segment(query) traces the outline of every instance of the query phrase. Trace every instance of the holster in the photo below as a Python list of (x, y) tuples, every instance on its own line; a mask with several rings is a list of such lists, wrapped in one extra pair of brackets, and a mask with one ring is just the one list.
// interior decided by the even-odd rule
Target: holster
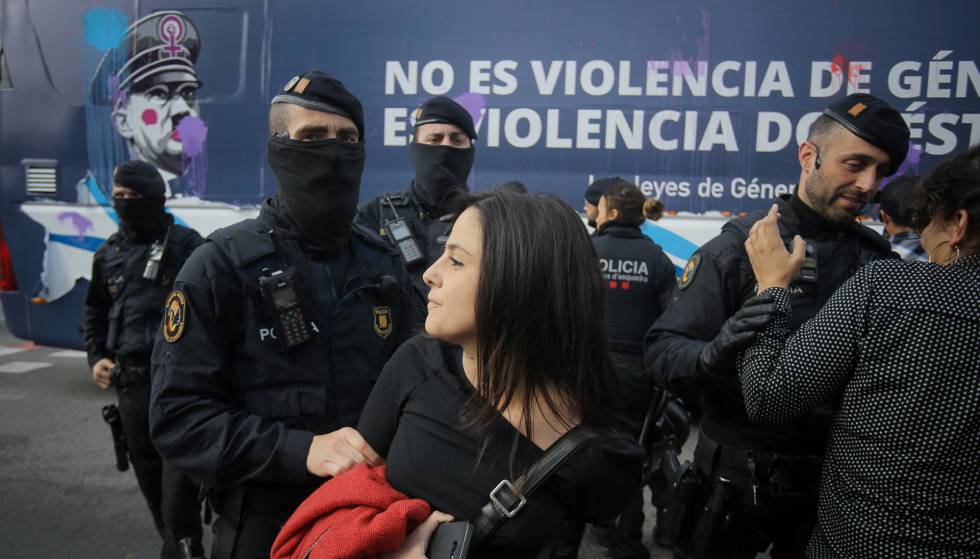
[(114, 404), (110, 404), (103, 407), (101, 412), (103, 419), (110, 427), (116, 461), (116, 466), (117, 470), (122, 472), (128, 470), (129, 466), (128, 453), (128, 449), (119, 413), (118, 406)]
[(697, 514), (704, 501), (705, 495), (705, 488), (703, 478), (690, 461), (680, 464), (675, 450), (669, 448), (664, 454), (661, 463), (661, 468), (668, 481), (668, 487), (664, 500), (666, 504), (661, 510), (660, 519), (663, 524), (662, 528), (663, 534), (673, 542), (678, 542), (683, 538), (690, 536), (697, 518)]

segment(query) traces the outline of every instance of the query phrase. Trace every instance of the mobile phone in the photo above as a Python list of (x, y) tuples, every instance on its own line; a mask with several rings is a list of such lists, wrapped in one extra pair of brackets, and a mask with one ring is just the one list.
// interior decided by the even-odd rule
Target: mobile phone
[(473, 531), (473, 525), (468, 521), (456, 521), (440, 524), (430, 539), (426, 552), (426, 557), (430, 559), (467, 559), (468, 553)]

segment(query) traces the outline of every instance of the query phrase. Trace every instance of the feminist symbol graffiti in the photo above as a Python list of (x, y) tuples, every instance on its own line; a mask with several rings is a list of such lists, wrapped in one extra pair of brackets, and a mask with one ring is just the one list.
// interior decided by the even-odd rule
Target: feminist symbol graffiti
[(164, 17), (159, 21), (157, 30), (159, 39), (167, 44), (161, 48), (170, 57), (175, 57), (186, 50), (184, 46), (179, 43), (185, 38), (186, 32), (186, 28), (182, 19), (176, 15), (171, 14)]

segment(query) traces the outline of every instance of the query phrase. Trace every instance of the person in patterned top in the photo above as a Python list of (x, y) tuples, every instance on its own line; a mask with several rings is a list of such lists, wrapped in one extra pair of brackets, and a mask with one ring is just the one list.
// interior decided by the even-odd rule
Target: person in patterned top
[(754, 226), (745, 245), (762, 294), (768, 294), (776, 304), (771, 321), (739, 358), (739, 370), (748, 416), (756, 422), (787, 422), (837, 393), (842, 405), (835, 416), (822, 475), (817, 526), (807, 550), (807, 557), (979, 557), (980, 553), (980, 363), (977, 357), (980, 344), (980, 145), (938, 166), (927, 178), (916, 185), (908, 203), (931, 263), (884, 260), (869, 263), (841, 286), (816, 316), (788, 336), (789, 297), (786, 290), (803, 261), (805, 248), (798, 236), (790, 255), (777, 233), (777, 208)]

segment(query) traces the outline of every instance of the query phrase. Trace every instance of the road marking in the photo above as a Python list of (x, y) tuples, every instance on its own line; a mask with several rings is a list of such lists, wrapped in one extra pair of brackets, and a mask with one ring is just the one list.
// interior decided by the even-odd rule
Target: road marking
[(49, 354), (50, 357), (59, 358), (83, 358), (87, 357), (87, 353), (83, 351), (73, 350), (61, 350)]
[(0, 365), (0, 373), (16, 374), (20, 374), (52, 366), (52, 363), (40, 362), (17, 361), (13, 361)]
[(4, 347), (0, 346), (0, 356), (10, 355), (26, 351), (26, 348), (18, 347)]

